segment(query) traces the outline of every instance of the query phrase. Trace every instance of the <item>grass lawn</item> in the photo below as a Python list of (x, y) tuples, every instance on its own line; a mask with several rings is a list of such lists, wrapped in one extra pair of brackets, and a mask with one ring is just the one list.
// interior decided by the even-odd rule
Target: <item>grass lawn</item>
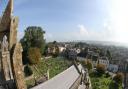
[[(106, 78), (105, 75), (104, 75), (100, 77), (98, 77), (93, 73), (94, 74), (90, 74), (91, 81), (92, 87), (92, 89), (117, 89), (114, 87), (116, 87), (113, 82), (111, 78), (110, 77)], [(122, 89), (120, 84), (119, 89)]]
[[(50, 78), (51, 78), (65, 70), (72, 65), (72, 62), (63, 58), (57, 57), (59, 58), (52, 58), (48, 59), (44, 60), (46, 59), (41, 60), (41, 62), (39, 64), (32, 66), (31, 67), (34, 75), (37, 79), (40, 78), (47, 73), (48, 68), (49, 70), (49, 74)], [(35, 84), (34, 83), (34, 79), (31, 79), (26, 81), (27, 86)], [(35, 68), (36, 66), (36, 70)]]

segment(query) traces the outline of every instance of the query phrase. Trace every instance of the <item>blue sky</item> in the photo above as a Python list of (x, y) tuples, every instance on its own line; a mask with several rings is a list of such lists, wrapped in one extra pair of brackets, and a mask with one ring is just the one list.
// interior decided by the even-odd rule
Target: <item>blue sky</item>
[[(127, 39), (123, 39), (127, 37), (127, 34), (123, 35), (119, 35), (121, 34), (128, 33), (127, 28), (126, 30), (127, 26), (122, 25), (122, 26), (118, 27), (119, 24), (123, 22), (124, 23), (126, 19), (127, 18), (123, 18), (122, 22), (121, 21), (123, 14), (127, 14), (126, 13), (127, 11), (121, 12), (124, 13), (118, 16), (119, 15), (115, 15), (118, 14), (123, 10), (128, 9), (124, 4), (126, 3), (128, 4), (126, 0), (14, 0), (14, 16), (18, 16), (20, 20), (18, 29), (19, 31), (18, 36), (19, 40), (23, 35), (24, 33), (24, 29), (28, 26), (41, 26), (46, 32), (45, 37), (47, 41), (54, 41), (52, 40), (63, 41), (82, 40), (90, 40), (107, 41), (111, 41), (128, 42)], [(0, 8), (6, 6), (3, 2), (9, 0), (0, 0), (0, 4), (1, 4)], [(121, 31), (124, 26), (125, 31)], [(116, 18), (120, 18), (119, 20), (115, 20)], [(120, 28), (118, 31), (115, 29)], [(120, 12), (119, 12), (115, 10), (119, 10)], [(119, 21), (120, 23), (115, 23)]]

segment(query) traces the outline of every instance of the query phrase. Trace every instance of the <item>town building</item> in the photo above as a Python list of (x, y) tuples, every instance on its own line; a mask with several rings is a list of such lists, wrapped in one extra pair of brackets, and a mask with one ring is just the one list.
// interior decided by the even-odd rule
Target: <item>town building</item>
[(108, 71), (116, 73), (117, 71), (118, 73), (118, 65), (114, 64), (109, 64), (108, 69)]
[(70, 59), (74, 59), (72, 60), (77, 59), (77, 53), (74, 49), (70, 49), (68, 53), (68, 58)]
[(106, 66), (105, 67), (107, 70), (109, 66), (109, 62), (108, 57), (100, 57), (98, 60), (98, 64), (102, 64)]
[(88, 53), (86, 58), (92, 62), (93, 67), (96, 67), (98, 63), (99, 58), (99, 54), (92, 51), (89, 51), (88, 49)]
[(123, 64), (122, 67), (120, 66), (122, 68), (121, 72), (124, 74), (123, 81), (123, 86), (124, 84), (123, 89), (128, 89), (128, 59), (124, 59), (126, 60), (122, 60), (121, 63)]
[(98, 55), (97, 54), (93, 54), (92, 58), (91, 56), (91, 60), (94, 68), (95, 67), (96, 67), (98, 63)]
[(62, 53), (66, 48), (61, 46), (59, 46), (59, 52)]
[(109, 63), (108, 71), (116, 73), (117, 71), (118, 73), (119, 67), (119, 60), (110, 60)]

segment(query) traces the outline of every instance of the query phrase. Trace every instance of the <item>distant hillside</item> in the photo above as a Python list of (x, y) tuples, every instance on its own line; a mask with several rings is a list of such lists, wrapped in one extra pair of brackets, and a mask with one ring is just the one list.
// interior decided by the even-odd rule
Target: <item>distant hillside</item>
[(105, 51), (104, 52), (107, 50), (109, 50), (111, 53), (114, 61), (115, 60), (123, 60), (128, 59), (128, 45), (116, 42), (111, 42), (107, 41), (109, 42), (105, 41), (75, 41), (71, 42), (66, 42), (72, 45), (80, 43), (78, 44), (82, 47), (96, 47), (101, 49)]
[(128, 44), (124, 43), (115, 42), (107, 41), (86, 41), (86, 43), (91, 44), (103, 45), (108, 46), (117, 46), (124, 47), (128, 48)]

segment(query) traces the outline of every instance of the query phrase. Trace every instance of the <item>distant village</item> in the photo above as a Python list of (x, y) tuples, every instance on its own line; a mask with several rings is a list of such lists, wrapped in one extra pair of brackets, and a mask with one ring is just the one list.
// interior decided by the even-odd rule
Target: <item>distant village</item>
[[(124, 51), (124, 49), (128, 50), (127, 48), (124, 48), (123, 50), (122, 47), (111, 46), (110, 44), (110, 46), (106, 45), (108, 46), (103, 46), (102, 44), (97, 46), (97, 44), (95, 45), (94, 43), (93, 45), (85, 43), (86, 42), (62, 42), (58, 43), (60, 42), (56, 43), (56, 46), (57, 44), (59, 51), (59, 55), (57, 56), (64, 57), (65, 57), (69, 59), (70, 60), (86, 61), (88, 60), (92, 63), (93, 67), (94, 70), (98, 64), (103, 64), (105, 66), (105, 70), (109, 72), (109, 73), (113, 75), (119, 72), (123, 73), (124, 74), (123, 83), (123, 84), (127, 86), (126, 83), (127, 85), (128, 79), (127, 81), (128, 77), (128, 59), (114, 59), (114, 58), (110, 50), (106, 49), (107, 48), (113, 49), (111, 48), (113, 47), (118, 49), (122, 49), (122, 50), (119, 51)], [(55, 50), (56, 49), (48, 47), (48, 51), (47, 49), (48, 54), (52, 53), (53, 52), (54, 54)], [(103, 48), (101, 50), (101, 47), (105, 47)], [(116, 50), (113, 52), (117, 51), (119, 50)]]
[(41, 27), (37, 26), (29, 26), (25, 29), (25, 33), (23, 37), (20, 41), (17, 41), (17, 36), (18, 18), (14, 16), (12, 16), (13, 12), (13, 0), (9, 0), (7, 5), (3, 14), (0, 18), (0, 42), (1, 40), (0, 47), (1, 47), (0, 54), (0, 89), (128, 89), (128, 48), (121, 47), (109, 45), (96, 44), (92, 43), (80, 42), (59, 42), (55, 41), (47, 43), (44, 37), (45, 32)]
[[(115, 73), (119, 71), (121, 72), (125, 71), (125, 69), (127, 65), (125, 67), (125, 63), (126, 65), (128, 60), (126, 59), (122, 60), (118, 59), (113, 59), (111, 52), (108, 50), (102, 50), (99, 48), (95, 46), (96, 47), (92, 46), (88, 46), (90, 45), (85, 43), (79, 42), (80, 43), (76, 42), (77, 43), (73, 42), (75, 43), (69, 42), (65, 43), (57, 43), (57, 44), (59, 51), (59, 56), (69, 58), (67, 59), (74, 60), (72, 59), (81, 60), (89, 60), (93, 63), (93, 67), (96, 67), (97, 64), (104, 64), (107, 70), (108, 70)], [(55, 48), (51, 48), (49, 46), (47, 52), (48, 54), (55, 53), (56, 49), (55, 51)]]

